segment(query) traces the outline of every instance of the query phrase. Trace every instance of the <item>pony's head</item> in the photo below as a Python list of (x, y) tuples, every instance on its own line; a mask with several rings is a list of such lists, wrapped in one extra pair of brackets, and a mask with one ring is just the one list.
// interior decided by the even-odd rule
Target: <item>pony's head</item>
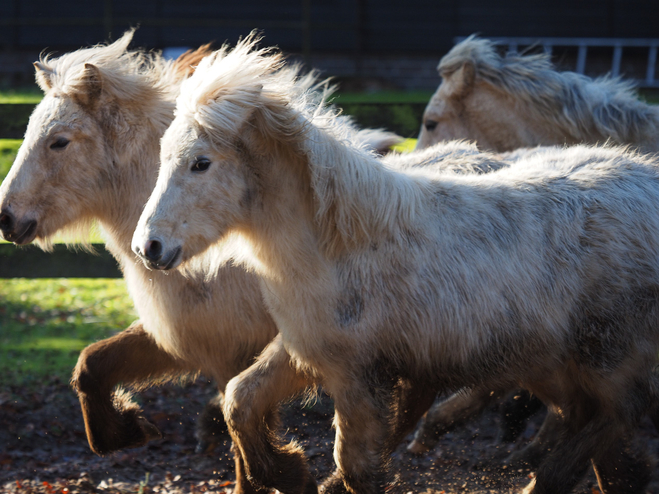
[(426, 108), (418, 141), (417, 150), (445, 140), (464, 139), (476, 141), (480, 149), (504, 152), (523, 147), (604, 142), (609, 139), (618, 144), (635, 144), (650, 150), (656, 150), (659, 125), (659, 112), (637, 99), (629, 83), (606, 77), (594, 80), (572, 72), (559, 72), (555, 70), (547, 54), (509, 54), (501, 56), (492, 42), (472, 36), (454, 47), (439, 63), (438, 69), (442, 82)]
[[(144, 210), (133, 239), (133, 250), (144, 259), (146, 264), (155, 269), (170, 269), (198, 254), (222, 238), (231, 230), (238, 230), (248, 221), (253, 208), (261, 206), (261, 185), (268, 170), (267, 163), (299, 139), (307, 122), (292, 107), (303, 101), (318, 100), (322, 91), (316, 91), (314, 75), (300, 76), (298, 68), (284, 67), (281, 55), (268, 49), (257, 48), (258, 37), (251, 35), (230, 50), (225, 46), (202, 61), (192, 76), (182, 84), (173, 121), (161, 140), (161, 168), (156, 186)], [(251, 166), (258, 162), (260, 167)]]
[(121, 167), (134, 166), (135, 155), (146, 153), (145, 140), (150, 129), (160, 125), (160, 133), (153, 138), (157, 160), (157, 138), (172, 118), (173, 99), (154, 114), (155, 101), (165, 100), (164, 75), (169, 66), (158, 56), (126, 49), (133, 36), (132, 29), (114, 43), (79, 50), (55, 58), (43, 57), (35, 65), (37, 81), (45, 96), (31, 115), (23, 143), (12, 167), (0, 190), (0, 228), (5, 239), (21, 245), (36, 240), (44, 247), (48, 247), (50, 237), (57, 232), (74, 233), (87, 229), (91, 221), (107, 204), (105, 191), (120, 186), (116, 176), (129, 173)]
[[(454, 47), (439, 63), (438, 70), (442, 82), (428, 104), (424, 113), (417, 149), (422, 149), (442, 141), (461, 139), (477, 141), (480, 149), (503, 152), (525, 145), (526, 122), (519, 118), (514, 99), (497, 83), (501, 78), (522, 77), (533, 78), (537, 71), (551, 68), (547, 55), (532, 55), (521, 57), (513, 55), (503, 58), (497, 53), (495, 45), (490, 41), (476, 38), (472, 36)], [(525, 68), (525, 73), (516, 73)]]

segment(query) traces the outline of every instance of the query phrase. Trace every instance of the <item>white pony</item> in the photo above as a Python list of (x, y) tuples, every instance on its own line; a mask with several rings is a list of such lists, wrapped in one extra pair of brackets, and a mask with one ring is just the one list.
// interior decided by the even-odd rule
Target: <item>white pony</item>
[[(133, 248), (153, 270), (182, 267), (229, 235), (244, 244), (238, 260), (261, 277), (262, 293), (281, 333), (251, 366), (228, 384), (224, 410), (229, 429), (251, 480), (287, 493), (316, 491), (307, 473), (294, 471), (303, 461), (299, 448), (284, 445), (270, 418), (278, 401), (316, 381), (334, 398), (337, 473), (325, 483), (325, 492), (381, 492), (395, 388), (401, 377), (422, 389), (447, 391), (465, 387), (496, 389), (517, 385), (529, 389), (557, 410), (563, 435), (541, 465), (527, 491), (537, 493), (569, 492), (593, 463), (603, 492), (642, 492), (650, 476), (645, 462), (627, 449), (627, 439), (655, 393), (650, 382), (659, 344), (659, 171), (656, 161), (618, 148), (546, 149), (493, 173), (457, 175), (409, 166), (402, 172), (352, 144), (344, 125), (329, 111), (298, 92), (279, 55), (255, 48), (251, 37), (231, 51), (221, 50), (203, 60), (195, 73), (183, 84), (174, 120), (162, 139), (160, 175), (133, 237)], [(498, 161), (485, 154), (473, 161)]]
[(634, 93), (630, 83), (606, 77), (595, 80), (572, 72), (556, 72), (547, 54), (522, 55), (508, 53), (504, 58), (497, 53), (495, 43), (472, 36), (457, 45), (439, 61), (438, 69), (442, 82), (426, 107), (417, 146), (419, 150), (441, 141), (453, 139), (466, 139), (477, 141), (480, 149), (502, 152), (524, 147), (586, 143), (603, 143), (607, 141), (623, 145), (632, 144), (645, 151), (659, 151), (659, 108), (640, 101)]

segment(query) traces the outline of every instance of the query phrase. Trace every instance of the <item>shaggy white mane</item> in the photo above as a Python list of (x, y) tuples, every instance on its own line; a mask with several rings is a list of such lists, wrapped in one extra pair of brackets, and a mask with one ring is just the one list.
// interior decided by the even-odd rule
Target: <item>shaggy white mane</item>
[(659, 132), (659, 110), (638, 100), (630, 83), (606, 76), (594, 80), (572, 72), (557, 72), (551, 63), (548, 53), (522, 55), (510, 53), (503, 57), (496, 52), (496, 43), (472, 36), (454, 47), (439, 63), (438, 71), (442, 77), (448, 76), (468, 62), (473, 66), (477, 77), (525, 102), (538, 118), (559, 126), (579, 140), (603, 140), (602, 136), (609, 136), (619, 143), (639, 142), (653, 139)]
[(128, 46), (132, 40), (135, 29), (130, 29), (118, 40), (110, 44), (101, 44), (67, 53), (55, 58), (51, 54), (43, 55), (35, 64), (39, 84), (45, 93), (55, 92), (71, 96), (83, 91), (87, 80), (85, 65), (92, 64), (98, 68), (102, 75), (104, 90), (111, 92), (115, 97), (121, 100), (136, 99), (146, 91), (153, 93), (154, 90), (168, 95), (172, 101), (178, 93), (180, 78), (175, 72), (172, 61), (165, 60), (158, 52), (147, 52), (143, 50), (128, 51)]
[[(317, 72), (302, 73), (300, 65), (287, 65), (283, 55), (272, 48), (257, 48), (261, 39), (254, 31), (231, 49), (227, 44), (201, 61), (192, 75), (182, 83), (180, 93), (177, 99), (176, 115), (184, 115), (194, 120), (222, 144), (228, 144), (228, 136), (234, 136), (240, 125), (246, 121), (256, 108), (274, 107), (274, 111), (264, 112), (262, 116), (269, 119), (268, 124), (278, 129), (280, 139), (284, 134), (293, 139), (298, 137), (306, 125), (301, 120), (287, 121), (291, 114), (283, 115), (287, 108), (316, 125), (332, 127), (338, 138), (360, 134), (359, 145), (367, 146), (374, 132), (384, 135), (378, 131), (359, 131), (349, 117), (342, 116), (337, 118), (337, 110), (326, 103), (335, 90), (327, 80), (319, 81)], [(392, 136), (392, 142), (398, 141)]]

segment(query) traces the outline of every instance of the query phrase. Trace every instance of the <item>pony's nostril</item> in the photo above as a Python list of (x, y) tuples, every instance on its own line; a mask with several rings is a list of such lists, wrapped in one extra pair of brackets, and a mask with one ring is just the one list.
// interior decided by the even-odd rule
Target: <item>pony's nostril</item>
[(4, 233), (9, 233), (14, 230), (15, 221), (13, 216), (10, 212), (6, 211), (2, 211), (0, 214), (0, 230)]
[(152, 261), (156, 261), (160, 259), (162, 255), (162, 245), (160, 241), (156, 240), (149, 240), (146, 244), (144, 250), (144, 254), (148, 259)]

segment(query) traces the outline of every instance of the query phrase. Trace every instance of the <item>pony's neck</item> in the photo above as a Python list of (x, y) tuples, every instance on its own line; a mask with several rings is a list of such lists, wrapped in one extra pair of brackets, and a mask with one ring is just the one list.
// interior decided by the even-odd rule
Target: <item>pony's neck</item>
[(315, 217), (324, 247), (329, 255), (338, 255), (346, 249), (367, 248), (372, 240), (398, 231), (400, 225), (411, 222), (421, 196), (420, 183), (409, 176), (387, 168), (371, 153), (352, 146), (348, 137), (338, 138), (330, 131), (311, 125), (303, 147), (306, 156), (315, 206)]
[[(385, 168), (372, 154), (355, 148), (340, 140), (327, 130), (310, 125), (295, 150), (268, 154), (276, 157), (262, 176), (270, 173), (269, 184), (264, 184), (263, 203), (259, 217), (254, 224), (256, 235), (251, 239), (261, 266), (276, 266), (291, 270), (313, 272), (320, 258), (330, 261), (350, 250), (369, 248), (371, 241), (393, 233), (401, 224), (412, 220), (422, 193), (422, 186), (409, 177)], [(272, 276), (285, 276), (282, 271)], [(269, 268), (261, 271), (262, 276)]]
[(536, 139), (523, 143), (524, 146), (555, 144), (597, 143), (601, 144), (609, 140), (620, 145), (635, 145), (646, 151), (659, 151), (659, 110), (637, 99), (633, 93), (613, 80), (589, 80), (568, 74), (552, 73), (554, 85), (543, 87), (535, 93), (530, 93), (523, 98), (524, 104), (517, 106), (515, 110), (519, 118), (519, 127), (534, 135)]
[[(173, 119), (173, 103), (164, 100), (154, 101), (148, 111), (132, 112), (125, 112), (124, 116), (128, 131), (121, 132), (124, 139), (129, 135), (130, 143), (108, 142), (111, 156), (112, 186), (107, 187), (107, 194), (101, 202), (97, 215), (99, 221), (111, 249), (132, 256), (131, 247), (131, 239), (144, 205), (147, 201), (155, 185), (159, 164), (159, 141), (167, 127)], [(116, 141), (118, 132), (108, 132)]]

